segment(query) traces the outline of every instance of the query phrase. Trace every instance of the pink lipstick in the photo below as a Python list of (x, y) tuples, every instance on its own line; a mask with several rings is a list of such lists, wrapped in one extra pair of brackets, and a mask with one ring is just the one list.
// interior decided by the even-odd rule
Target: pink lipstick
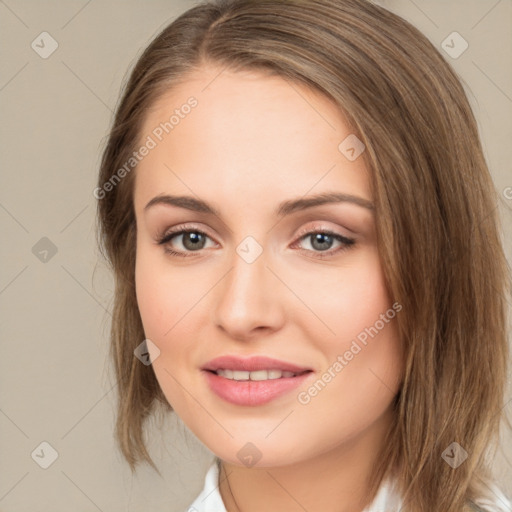
[(223, 356), (214, 359), (204, 365), (202, 369), (211, 390), (219, 397), (235, 405), (254, 406), (262, 405), (283, 395), (301, 385), (313, 371), (309, 368), (263, 356), (256, 356), (245, 358), (234, 356)]

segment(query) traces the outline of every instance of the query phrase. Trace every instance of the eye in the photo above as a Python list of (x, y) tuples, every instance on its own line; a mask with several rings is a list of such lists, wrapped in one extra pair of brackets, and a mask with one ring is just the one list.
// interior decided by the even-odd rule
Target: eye
[[(185, 230), (183, 226), (178, 226), (157, 237), (157, 245), (164, 245), (164, 251), (172, 256), (185, 257), (194, 256), (190, 253), (199, 252), (205, 248), (206, 242), (210, 237), (203, 231), (193, 226), (188, 226)], [(331, 257), (334, 255), (351, 247), (355, 244), (355, 240), (344, 236), (328, 229), (318, 229), (316, 230), (304, 231), (300, 234), (300, 238), (291, 246), (294, 247), (303, 240), (309, 241), (310, 249), (299, 248), (299, 251), (309, 255), (313, 253), (314, 257), (322, 259)], [(181, 239), (180, 242), (184, 249), (173, 250), (171, 242), (175, 239)], [(340, 245), (334, 250), (329, 250), (336, 241)]]
[[(186, 229), (181, 229), (181, 226), (178, 226), (171, 231), (167, 231), (157, 239), (157, 243), (164, 246), (164, 251), (173, 256), (188, 257), (191, 255), (186, 252), (197, 252), (205, 248), (206, 239), (211, 239), (207, 234), (200, 230), (190, 226)], [(177, 251), (171, 248), (171, 241), (176, 238), (181, 238), (181, 244), (185, 249)]]
[[(302, 232), (298, 242), (294, 242), (294, 247), (299, 242), (303, 240), (309, 241), (309, 244), (312, 249), (302, 249), (300, 250), (309, 253), (314, 252), (314, 257), (322, 259), (328, 258), (340, 252), (348, 249), (355, 245), (355, 240), (344, 236), (340, 234), (327, 229), (320, 229), (312, 231)], [(336, 241), (340, 244), (336, 250), (329, 250)]]

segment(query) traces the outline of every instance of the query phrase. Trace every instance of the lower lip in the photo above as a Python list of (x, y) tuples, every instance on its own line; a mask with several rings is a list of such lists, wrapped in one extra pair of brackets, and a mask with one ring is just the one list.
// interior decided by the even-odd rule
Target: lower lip
[(238, 381), (222, 377), (210, 371), (202, 371), (205, 375), (211, 390), (218, 396), (226, 401), (236, 405), (251, 406), (258, 406), (269, 402), (291, 391), (301, 385), (313, 372), (307, 372), (295, 377), (272, 379), (260, 381)]

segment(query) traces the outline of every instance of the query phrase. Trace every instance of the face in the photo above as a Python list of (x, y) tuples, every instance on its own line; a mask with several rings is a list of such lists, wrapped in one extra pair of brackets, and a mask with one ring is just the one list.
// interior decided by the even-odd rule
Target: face
[[(362, 157), (354, 158), (360, 149), (341, 112), (327, 98), (300, 85), (254, 72), (230, 72), (206, 66), (161, 98), (147, 115), (140, 140), (150, 148), (137, 166), (134, 193), (137, 226), (136, 295), (155, 374), (168, 402), (191, 430), (217, 457), (238, 465), (250, 454), (259, 466), (276, 466), (304, 460), (349, 444), (389, 414), (390, 405), (400, 385), (402, 366), (395, 319), (402, 307), (389, 298), (377, 249), (369, 176)], [(307, 202), (314, 196), (322, 195), (325, 201)]]

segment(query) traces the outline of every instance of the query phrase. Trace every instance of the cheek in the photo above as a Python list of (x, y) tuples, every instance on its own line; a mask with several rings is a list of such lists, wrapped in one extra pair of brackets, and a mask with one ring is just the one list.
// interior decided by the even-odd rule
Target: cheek
[(174, 382), (168, 372), (177, 377), (186, 373), (197, 357), (197, 343), (199, 326), (203, 325), (202, 317), (205, 313), (205, 305), (207, 301), (201, 300), (209, 289), (207, 276), (196, 273), (192, 275), (170, 266), (163, 251), (146, 250), (143, 246), (137, 254), (135, 273), (135, 279), (137, 302), (145, 334), (160, 350), (159, 357), (154, 360), (153, 368), (162, 388), (167, 395)]
[(158, 278), (158, 270), (145, 258), (143, 254), (138, 253), (136, 262), (135, 277), (136, 292), (137, 302), (143, 325), (146, 337), (151, 339), (160, 337), (162, 333), (162, 321), (164, 317), (165, 306), (162, 302), (161, 289)]
[(171, 338), (173, 333), (179, 326), (180, 319), (184, 317), (197, 300), (198, 286), (192, 286), (189, 279), (184, 273), (172, 268), (167, 264), (163, 251), (138, 247), (135, 271), (135, 280), (137, 301), (146, 336), (150, 338), (154, 337), (160, 344)]
[(301, 295), (307, 298), (306, 302), (317, 318), (312, 318), (311, 314), (304, 317), (316, 322), (317, 328), (319, 318), (329, 330), (321, 329), (328, 346), (340, 349), (344, 347), (345, 342), (353, 338), (374, 324), (392, 305), (384, 278), (377, 251), (373, 250), (361, 251), (346, 261), (347, 265), (335, 271), (331, 268), (323, 269), (301, 279)]
[[(312, 289), (317, 291), (309, 295), (311, 307), (325, 323), (331, 332), (327, 335), (311, 337), (324, 356), (324, 366), (321, 373), (329, 383), (316, 401), (319, 406), (322, 402), (325, 407), (340, 400), (344, 405), (343, 414), (350, 410), (354, 417), (361, 415), (366, 410), (370, 417), (398, 391), (402, 372), (402, 355), (395, 318), (400, 314), (401, 306), (395, 302), (394, 308), (388, 292), (377, 252), (359, 253), (359, 258), (352, 264), (338, 273), (334, 280), (331, 272), (330, 282), (317, 281)], [(330, 292), (317, 293), (323, 287)], [(324, 389), (320, 383), (317, 389)]]
[[(180, 404), (182, 399), (180, 387), (177, 383), (183, 380), (180, 369), (186, 367), (185, 360), (190, 354), (187, 343), (191, 340), (179, 330), (187, 322), (180, 322), (190, 308), (189, 301), (185, 296), (186, 288), (182, 287), (177, 273), (170, 274), (154, 255), (149, 254), (141, 250), (137, 255), (135, 275), (136, 293), (138, 306), (146, 338), (151, 340), (159, 351), (157, 358), (152, 352), (152, 367), (160, 387), (170, 405), (175, 409), (184, 408)], [(180, 343), (175, 342), (179, 339)]]

